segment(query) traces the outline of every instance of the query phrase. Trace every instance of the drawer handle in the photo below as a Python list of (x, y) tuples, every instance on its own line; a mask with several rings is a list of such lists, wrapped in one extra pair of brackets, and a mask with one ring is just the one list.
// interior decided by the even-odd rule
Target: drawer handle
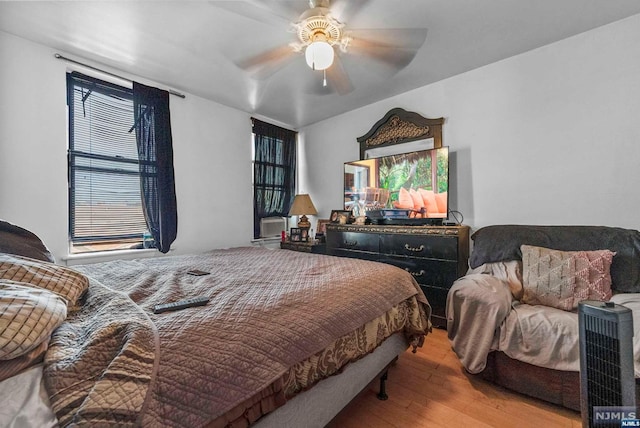
[(410, 268), (405, 268), (405, 270), (415, 277), (420, 277), (424, 275), (425, 273), (425, 271), (421, 269), (419, 272), (413, 272), (408, 269)]
[(424, 250), (424, 245), (420, 245), (419, 247), (410, 247), (409, 244), (405, 244), (404, 247), (406, 250), (414, 252), (420, 252)]
[(349, 247), (354, 247), (358, 245), (357, 241), (345, 241), (343, 242), (344, 246)]

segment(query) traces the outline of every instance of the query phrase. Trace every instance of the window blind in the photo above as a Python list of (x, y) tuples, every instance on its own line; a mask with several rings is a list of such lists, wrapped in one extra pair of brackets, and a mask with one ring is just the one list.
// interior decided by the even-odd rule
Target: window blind
[(116, 241), (142, 237), (146, 224), (142, 209), (140, 190), (139, 165), (135, 134), (130, 131), (134, 123), (132, 90), (74, 72), (67, 75), (69, 119), (69, 135), (70, 235), (72, 243)]

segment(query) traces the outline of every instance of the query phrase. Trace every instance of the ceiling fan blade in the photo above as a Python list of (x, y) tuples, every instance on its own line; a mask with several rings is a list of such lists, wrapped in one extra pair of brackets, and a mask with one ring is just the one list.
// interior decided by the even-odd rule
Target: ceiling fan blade
[(392, 47), (382, 47), (375, 45), (369, 45), (366, 41), (362, 41), (353, 49), (348, 52), (353, 55), (363, 55), (371, 58), (391, 67), (396, 71), (398, 71), (408, 66), (416, 55), (417, 51)]
[(403, 49), (413, 49), (417, 50), (421, 48), (427, 38), (427, 28), (376, 28), (374, 29), (356, 29), (347, 31), (347, 35), (353, 38), (351, 44), (360, 40), (365, 40), (370, 43), (375, 43), (381, 46), (395, 47)]
[(288, 26), (297, 19), (301, 12), (298, 11), (300, 2), (288, 1), (266, 0), (238, 0), (234, 1), (212, 0), (208, 2), (214, 6), (254, 20), (262, 23), (266, 23), (279, 26)]
[(336, 91), (340, 95), (344, 95), (353, 91), (354, 88), (350, 79), (344, 68), (342, 61), (339, 55), (334, 56), (334, 62), (331, 67), (326, 70), (327, 80), (332, 86)]
[(340, 22), (344, 23), (348, 23), (353, 17), (357, 15), (362, 8), (370, 2), (370, 0), (337, 0), (331, 3), (331, 14)]
[(240, 68), (250, 73), (255, 78), (261, 80), (269, 77), (282, 68), (295, 56), (295, 53), (289, 45), (284, 45), (261, 53), (257, 55), (237, 61), (236, 65)]
[(311, 76), (305, 92), (316, 95), (328, 95), (333, 93), (337, 93), (340, 95), (344, 95), (354, 90), (354, 88), (345, 70), (342, 62), (339, 56), (335, 55), (333, 64), (326, 70), (326, 76), (327, 86), (323, 85), (324, 77), (322, 71), (318, 71), (308, 70)]
[(347, 49), (348, 53), (356, 55), (365, 55), (392, 67), (397, 71), (405, 67), (411, 62), (426, 39), (427, 30), (424, 28), (414, 28), (412, 29), (386, 29), (364, 30), (354, 30), (349, 33), (352, 39)]

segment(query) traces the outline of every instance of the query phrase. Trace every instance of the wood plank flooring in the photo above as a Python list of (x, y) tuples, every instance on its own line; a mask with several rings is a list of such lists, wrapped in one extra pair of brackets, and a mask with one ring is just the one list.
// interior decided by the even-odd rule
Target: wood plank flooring
[(454, 427), (518, 427), (549, 428), (553, 427), (578, 428), (582, 426), (579, 413), (513, 392), (485, 381), (468, 376), (451, 349), (445, 330), (436, 329), (426, 337), (424, 346), (415, 354), (408, 351), (401, 355), (397, 363), (390, 368), (387, 389), (389, 398), (386, 402), (376, 399), (378, 381), (372, 382), (366, 390), (340, 413), (328, 426), (329, 428)]

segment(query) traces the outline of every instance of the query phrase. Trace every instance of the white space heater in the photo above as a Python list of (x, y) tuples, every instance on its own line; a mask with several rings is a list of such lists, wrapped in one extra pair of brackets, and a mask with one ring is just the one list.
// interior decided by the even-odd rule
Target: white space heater
[(287, 230), (287, 217), (267, 217), (261, 219), (260, 224), (260, 238), (276, 237), (280, 237), (283, 230)]
[(581, 405), (583, 427), (595, 428), (620, 427), (622, 419), (631, 417), (636, 418), (635, 408), (636, 404), (633, 358), (633, 322), (631, 310), (621, 305), (617, 305), (612, 302), (584, 301), (579, 303), (578, 313), (579, 321)]

